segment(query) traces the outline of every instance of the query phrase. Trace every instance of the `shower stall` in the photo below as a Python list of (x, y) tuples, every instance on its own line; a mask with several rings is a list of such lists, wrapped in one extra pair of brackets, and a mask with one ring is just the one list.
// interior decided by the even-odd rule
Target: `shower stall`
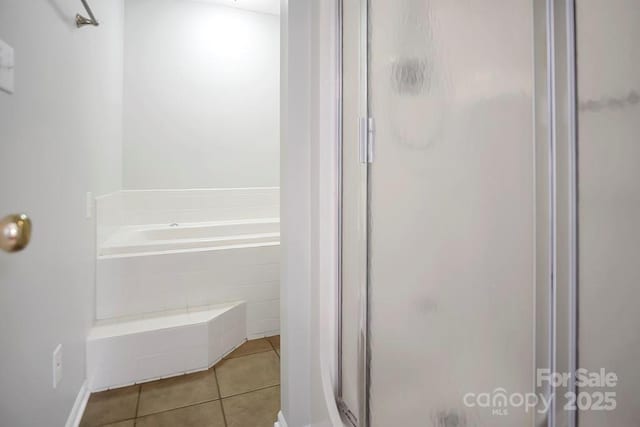
[(359, 427), (416, 426), (453, 427), (473, 426), (628, 427), (640, 425), (640, 371), (633, 363), (640, 360), (640, 249), (640, 167), (640, 26), (640, 6), (634, 0), (482, 0), (341, 0), (341, 226), (337, 378), (336, 401), (346, 423)]

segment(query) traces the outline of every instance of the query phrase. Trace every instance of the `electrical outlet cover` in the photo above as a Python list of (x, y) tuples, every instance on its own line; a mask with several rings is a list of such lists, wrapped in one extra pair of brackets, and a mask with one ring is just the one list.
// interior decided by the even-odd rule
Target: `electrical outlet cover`
[(14, 58), (14, 52), (13, 48), (0, 39), (0, 90), (3, 90), (8, 93), (14, 93), (14, 69), (15, 65)]
[(56, 348), (53, 353), (53, 388), (57, 388), (62, 378), (62, 346), (60, 343)]

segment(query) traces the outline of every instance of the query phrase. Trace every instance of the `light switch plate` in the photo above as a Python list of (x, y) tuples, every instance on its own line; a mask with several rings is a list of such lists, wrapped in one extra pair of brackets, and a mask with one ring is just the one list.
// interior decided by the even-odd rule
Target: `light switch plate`
[(0, 90), (10, 93), (14, 93), (14, 70), (15, 66), (14, 55), (14, 49), (5, 42), (0, 39)]

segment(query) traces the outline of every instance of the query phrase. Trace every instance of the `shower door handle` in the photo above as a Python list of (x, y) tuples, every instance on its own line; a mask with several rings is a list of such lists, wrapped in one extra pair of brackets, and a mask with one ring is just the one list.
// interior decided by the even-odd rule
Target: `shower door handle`
[(29, 244), (31, 236), (32, 224), (28, 216), (24, 214), (14, 214), (3, 217), (0, 221), (0, 249), (1, 249), (7, 252), (16, 252), (22, 250)]
[(375, 136), (374, 119), (370, 117), (362, 117), (359, 122), (359, 157), (362, 164), (372, 163), (374, 155), (374, 140)]

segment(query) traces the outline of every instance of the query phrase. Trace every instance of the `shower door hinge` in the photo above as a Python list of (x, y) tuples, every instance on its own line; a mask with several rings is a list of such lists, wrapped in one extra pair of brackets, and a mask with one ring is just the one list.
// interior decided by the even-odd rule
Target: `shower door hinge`
[(363, 117), (360, 120), (359, 134), (360, 144), (359, 150), (360, 156), (360, 162), (364, 164), (372, 163), (374, 158), (374, 148), (375, 136), (374, 119), (370, 117), (367, 118)]

